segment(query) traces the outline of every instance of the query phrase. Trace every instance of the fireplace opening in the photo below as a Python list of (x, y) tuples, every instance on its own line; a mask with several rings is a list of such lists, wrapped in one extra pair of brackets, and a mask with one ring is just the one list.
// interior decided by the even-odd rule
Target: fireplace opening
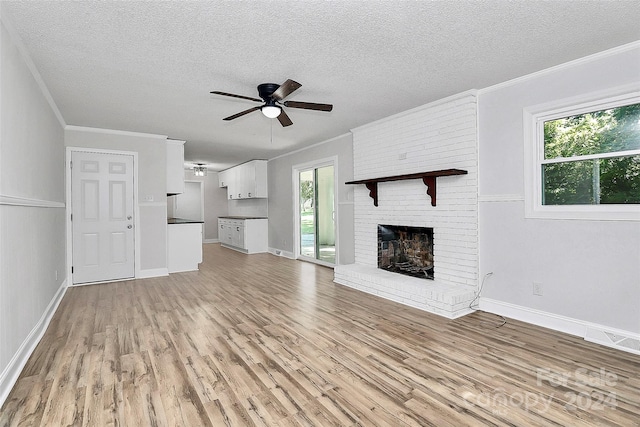
[(389, 271), (425, 279), (434, 279), (433, 234), (433, 228), (390, 225), (378, 225), (378, 268)]

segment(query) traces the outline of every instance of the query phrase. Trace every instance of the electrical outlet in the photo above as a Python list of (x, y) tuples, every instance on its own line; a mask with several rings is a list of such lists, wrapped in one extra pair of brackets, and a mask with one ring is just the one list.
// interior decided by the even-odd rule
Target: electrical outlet
[(58, 278), (58, 272), (59, 271), (55, 270), (55, 279), (57, 282)]
[(539, 296), (543, 296), (543, 286), (541, 282), (533, 282), (533, 295)]
[(146, 202), (153, 202), (154, 200), (154, 196), (152, 195), (145, 195), (143, 199)]
[(398, 159), (401, 160), (405, 160), (407, 157), (407, 153), (405, 152), (398, 154)]

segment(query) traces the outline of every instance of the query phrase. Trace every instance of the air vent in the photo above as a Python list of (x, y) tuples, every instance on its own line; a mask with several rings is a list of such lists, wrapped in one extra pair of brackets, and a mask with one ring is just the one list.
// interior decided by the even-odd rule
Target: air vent
[(585, 340), (624, 351), (640, 355), (640, 336), (633, 336), (630, 334), (623, 334), (619, 332), (614, 333), (593, 327), (588, 327), (584, 338)]

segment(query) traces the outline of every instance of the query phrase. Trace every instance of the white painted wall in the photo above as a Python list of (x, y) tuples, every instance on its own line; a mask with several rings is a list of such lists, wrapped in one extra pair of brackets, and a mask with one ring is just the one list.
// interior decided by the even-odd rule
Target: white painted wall
[[(523, 108), (564, 99), (640, 81), (640, 48), (637, 43), (634, 49), (619, 49), (539, 73), (517, 81), (480, 91), (479, 102), (480, 178), (480, 249), (482, 274), (493, 272), (483, 290), (481, 307), (499, 311), (508, 309), (523, 312), (523, 319), (540, 312), (605, 326), (640, 334), (640, 221), (552, 220), (525, 219)], [(533, 296), (531, 285), (535, 281), (543, 284), (543, 296)]]
[(40, 80), (28, 57), (24, 55), (6, 17), (2, 15), (0, 29), (0, 253), (0, 401), (1, 405), (44, 330), (66, 287), (65, 272), (64, 146), (63, 121)]
[(166, 137), (158, 135), (140, 134), (100, 129), (67, 126), (65, 130), (65, 145), (69, 147), (77, 147), (138, 152), (138, 203), (140, 215), (137, 222), (140, 233), (140, 270), (157, 271), (167, 268), (166, 255), (167, 206), (166, 185)]
[(354, 179), (359, 180), (455, 168), (469, 171), (464, 175), (437, 178), (437, 206), (432, 206), (430, 197), (426, 194), (427, 188), (420, 179), (378, 183), (378, 207), (374, 206), (366, 186), (358, 185), (355, 189), (355, 262), (359, 265), (377, 267), (377, 224), (434, 227), (434, 275), (437, 282), (476, 286), (478, 276), (477, 181), (477, 154), (476, 97), (471, 93), (465, 93), (396, 115), (353, 130), (354, 162)]
[(269, 160), (268, 165), (268, 173), (269, 195), (268, 203), (269, 221), (269, 247), (273, 250), (280, 250), (290, 256), (294, 253), (294, 240), (295, 214), (294, 210), (292, 168), (295, 165), (303, 164), (334, 156), (338, 157), (338, 168), (337, 172), (338, 190), (337, 222), (338, 228), (339, 264), (353, 264), (354, 254), (353, 186), (343, 184), (353, 179), (353, 149), (351, 133), (336, 138), (290, 154)]

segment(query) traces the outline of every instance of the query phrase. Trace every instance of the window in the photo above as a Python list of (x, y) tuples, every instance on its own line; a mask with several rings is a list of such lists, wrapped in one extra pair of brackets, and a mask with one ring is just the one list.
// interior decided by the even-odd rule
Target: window
[(544, 158), (541, 162), (542, 185), (543, 189), (542, 205), (640, 204), (640, 103), (633, 104), (544, 121), (543, 128)]
[(527, 197), (527, 214), (532, 217), (614, 219), (640, 219), (640, 94), (635, 93), (552, 109), (525, 110), (525, 122), (531, 135), (525, 141), (530, 143), (529, 174), (528, 191), (534, 193)]

